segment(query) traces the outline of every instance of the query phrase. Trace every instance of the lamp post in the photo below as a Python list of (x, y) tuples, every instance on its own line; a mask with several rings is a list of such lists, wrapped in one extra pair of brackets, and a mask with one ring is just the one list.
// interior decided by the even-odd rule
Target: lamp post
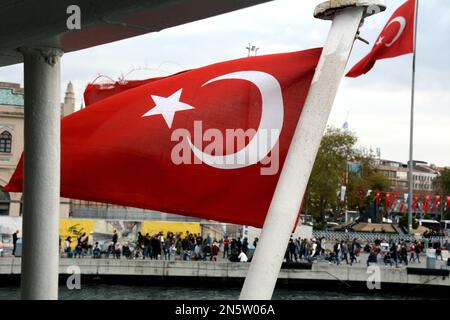
[(248, 50), (248, 57), (252, 56), (251, 55), (251, 52), (254, 52), (254, 56), (258, 55), (257, 54), (257, 52), (259, 49), (260, 48), (252, 45), (251, 44), (250, 42), (248, 45), (249, 46), (245, 48)]

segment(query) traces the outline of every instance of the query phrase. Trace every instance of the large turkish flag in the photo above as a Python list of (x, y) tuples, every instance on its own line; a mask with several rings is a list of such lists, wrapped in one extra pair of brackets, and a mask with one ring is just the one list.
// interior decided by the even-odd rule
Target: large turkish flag
[(396, 57), (401, 55), (408, 54), (413, 52), (414, 36), (414, 29), (415, 17), (414, 13), (415, 9), (415, 0), (408, 0), (396, 10), (387, 23), (376, 41), (370, 53), (367, 55), (360, 61), (347, 73), (346, 77), (358, 77), (370, 71), (375, 64), (377, 60)]
[[(295, 127), (299, 119), (322, 49), (311, 49), (305, 51), (253, 57), (219, 63), (149, 82), (108, 97), (62, 119), (61, 126), (61, 196), (71, 198), (109, 203), (259, 227), (263, 224)], [(4, 191), (21, 192), (23, 180), (22, 160)]]

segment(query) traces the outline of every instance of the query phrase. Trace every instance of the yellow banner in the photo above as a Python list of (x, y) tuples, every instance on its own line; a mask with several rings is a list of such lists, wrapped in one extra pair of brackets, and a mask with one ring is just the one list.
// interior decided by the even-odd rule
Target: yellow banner
[(178, 222), (151, 221), (143, 221), (141, 225), (141, 234), (144, 235), (148, 234), (151, 235), (157, 234), (162, 231), (164, 238), (168, 232), (172, 232), (173, 234), (180, 233), (182, 237), (186, 236), (186, 231), (192, 234), (200, 234), (200, 223)]
[(76, 242), (77, 237), (82, 235), (84, 232), (88, 236), (94, 229), (94, 220), (76, 219), (60, 219), (60, 238), (63, 242), (69, 235), (72, 238), (73, 242), (71, 243), (71, 247), (75, 248)]

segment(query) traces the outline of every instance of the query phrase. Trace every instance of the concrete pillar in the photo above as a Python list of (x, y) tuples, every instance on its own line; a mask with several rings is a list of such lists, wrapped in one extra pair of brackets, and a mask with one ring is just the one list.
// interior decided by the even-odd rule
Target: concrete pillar
[(14, 217), (19, 217), (20, 215), (20, 200), (11, 200), (10, 205), (9, 212), (9, 216)]
[[(11, 192), (9, 193), (10, 199), (9, 210), (8, 215), (11, 217), (18, 217), (20, 216), (21, 198), (22, 193), (17, 193)], [(5, 185), (6, 185), (6, 183), (2, 184)]]
[(60, 59), (62, 53), (59, 49), (51, 48), (20, 48), (24, 58), (24, 80), (25, 94), (24, 123), (24, 170), (23, 239), (21, 287), (22, 299), (58, 299), (59, 242), (59, 204), (60, 182)]

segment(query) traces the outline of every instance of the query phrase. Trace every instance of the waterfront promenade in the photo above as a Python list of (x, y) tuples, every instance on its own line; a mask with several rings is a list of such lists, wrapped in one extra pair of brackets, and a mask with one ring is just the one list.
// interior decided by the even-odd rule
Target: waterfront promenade
[[(193, 280), (198, 279), (214, 281), (219, 280), (236, 280), (243, 279), (248, 271), (250, 263), (235, 263), (223, 261), (216, 262), (204, 261), (183, 261), (110, 259), (93, 259), (89, 258), (79, 259), (73, 259), (61, 258), (59, 272), (61, 276), (66, 275), (74, 271), (69, 271), (71, 266), (78, 266), (82, 276), (113, 276), (117, 277), (134, 276), (156, 277), (160, 279), (181, 277)], [(281, 283), (293, 284), (305, 282), (332, 282), (350, 286), (356, 283), (364, 285), (371, 276), (366, 265), (366, 257), (362, 256), (361, 262), (351, 265), (331, 265), (327, 262), (316, 262), (309, 266), (305, 264), (288, 264), (281, 271), (278, 278)], [(396, 267), (386, 266), (380, 263), (376, 265), (380, 276), (381, 284), (387, 284), (407, 286), (437, 286), (450, 288), (450, 277), (444, 273), (449, 271), (444, 262), (439, 260), (436, 264), (436, 270), (442, 274), (414, 274), (404, 266)], [(4, 257), (0, 259), (0, 277), (20, 275), (21, 270), (21, 258)], [(422, 264), (413, 263), (408, 267), (425, 269), (426, 256), (422, 256)]]

